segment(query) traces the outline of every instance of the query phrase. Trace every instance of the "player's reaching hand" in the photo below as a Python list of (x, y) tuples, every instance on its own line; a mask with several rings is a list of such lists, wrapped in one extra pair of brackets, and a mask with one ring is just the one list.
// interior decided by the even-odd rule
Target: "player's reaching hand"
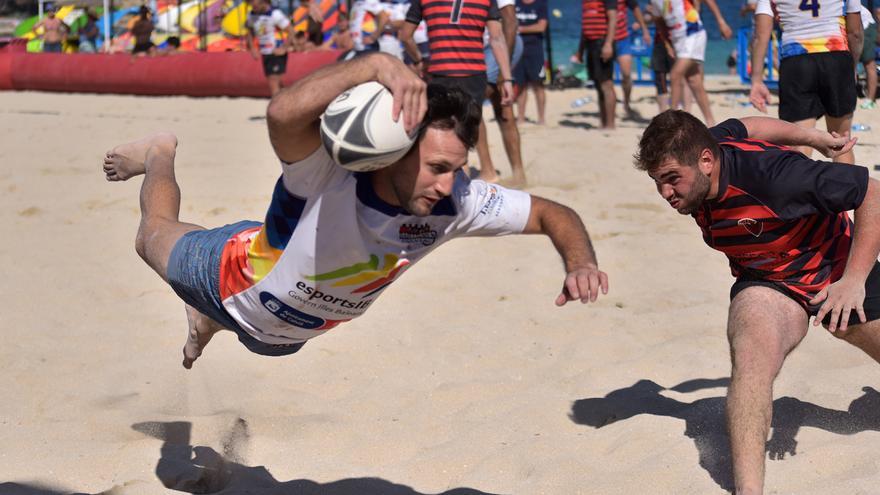
[(849, 133), (842, 135), (835, 132), (824, 132), (816, 129), (816, 142), (811, 145), (815, 149), (827, 157), (833, 159), (841, 155), (848, 153), (855, 145), (857, 141), (857, 137), (851, 137)]
[(569, 301), (579, 300), (583, 303), (591, 302), (595, 302), (600, 292), (604, 295), (608, 293), (608, 279), (607, 274), (599, 270), (596, 265), (589, 265), (585, 267), (573, 270), (567, 274), (563, 286), (562, 291), (556, 299), (555, 304), (558, 306), (563, 306)]
[(770, 94), (769, 90), (763, 81), (757, 80), (753, 74), (753, 79), (750, 92), (750, 102), (755, 108), (763, 113), (767, 113), (766, 105), (770, 103)]
[(856, 311), (862, 324), (867, 321), (863, 306), (865, 297), (865, 291), (864, 280), (858, 280), (844, 276), (818, 293), (809, 303), (813, 305), (822, 304), (814, 320), (814, 326), (818, 326), (824, 319), (826, 315), (830, 315), (830, 321), (827, 328), (831, 333), (839, 332), (846, 332), (851, 312)]
[(404, 120), (404, 126), (408, 133), (419, 126), (427, 110), (427, 103), (426, 84), (413, 71), (408, 69), (402, 62), (392, 57), (376, 57), (376, 61), (381, 60), (393, 66), (378, 70), (377, 80), (391, 91), (393, 98), (392, 117), (396, 123), (401, 115)]

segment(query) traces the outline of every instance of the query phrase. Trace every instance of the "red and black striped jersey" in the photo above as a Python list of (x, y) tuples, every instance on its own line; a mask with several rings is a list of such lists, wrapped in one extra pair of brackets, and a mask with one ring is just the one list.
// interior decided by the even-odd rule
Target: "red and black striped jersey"
[(627, 7), (632, 9), (638, 5), (636, 0), (582, 0), (582, 17), (581, 21), (582, 29), (582, 33), (585, 39), (590, 40), (597, 40), (604, 39), (607, 33), (607, 28), (608, 20), (605, 12), (609, 9), (616, 9), (617, 15), (614, 40), (621, 40), (629, 37), (629, 32), (627, 19)]
[(799, 152), (758, 140), (749, 139), (745, 126), (739, 120), (731, 119), (709, 130), (720, 144), (720, 169), (718, 197), (704, 202), (700, 210), (693, 214), (707, 245), (727, 255), (734, 277), (744, 276), (779, 284), (804, 305), (822, 289), (842, 276), (851, 246), (853, 224), (846, 212), (860, 206), (866, 194), (868, 183), (868, 171), (865, 167), (812, 160)]
[(434, 75), (460, 77), (482, 74), (486, 73), (483, 39), (483, 32), (489, 20), (500, 20), (500, 14), (495, 0), (413, 0), (406, 17), (407, 22), (417, 24), (424, 19), (427, 26), (430, 56), (428, 68), (428, 72)]

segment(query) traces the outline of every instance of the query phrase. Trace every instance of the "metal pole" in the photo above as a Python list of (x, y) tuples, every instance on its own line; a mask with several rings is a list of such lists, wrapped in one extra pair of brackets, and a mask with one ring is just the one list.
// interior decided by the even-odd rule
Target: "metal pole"
[(112, 16), (114, 9), (114, 0), (109, 0), (108, 9), (110, 17), (110, 26), (109, 32), (110, 34), (109, 39), (109, 43), (106, 47), (106, 51), (109, 53), (112, 46), (112, 42), (114, 37), (114, 27), (112, 21)]
[(206, 37), (207, 31), (207, 27), (206, 23), (207, 17), (207, 0), (199, 0), (198, 9), (199, 7), (199, 12), (198, 16), (199, 22), (198, 32), (199, 40), (199, 47), (200, 51), (207, 51), (207, 41)]
[(111, 17), (110, 4), (109, 0), (103, 0), (103, 8), (104, 42), (104, 51), (109, 53), (110, 46), (111, 40), (111, 26), (110, 19)]
[(38, 3), (38, 19), (42, 20), (43, 15), (44, 11), (44, 0), (39, 0)]

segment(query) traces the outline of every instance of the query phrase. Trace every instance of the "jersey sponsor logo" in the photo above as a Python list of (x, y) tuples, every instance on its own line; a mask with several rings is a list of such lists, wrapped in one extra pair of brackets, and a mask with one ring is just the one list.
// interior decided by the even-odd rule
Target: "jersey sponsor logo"
[(363, 294), (363, 297), (367, 297), (377, 292), (388, 285), (410, 265), (410, 260), (402, 259), (393, 254), (385, 254), (381, 268), (378, 255), (371, 255), (368, 261), (358, 263), (312, 276), (304, 277), (308, 280), (317, 282), (336, 280), (331, 286), (336, 287), (358, 286), (351, 291), (352, 294)]
[(480, 210), (480, 215), (489, 215), (494, 209), (494, 215), (498, 215), (503, 205), (503, 197), (495, 186), (489, 186), (484, 204)]
[(319, 329), (325, 325), (326, 321), (323, 319), (303, 312), (289, 306), (270, 293), (264, 291), (259, 294), (260, 300), (264, 307), (275, 316), (283, 321), (299, 328), (314, 330)]
[(755, 237), (759, 237), (763, 232), (763, 223), (750, 218), (738, 219), (737, 224), (742, 227), (752, 235)]
[(410, 244), (420, 244), (424, 246), (430, 246), (437, 240), (437, 231), (431, 228), (430, 224), (426, 223), (424, 224), (404, 224), (399, 227), (399, 239), (403, 242)]

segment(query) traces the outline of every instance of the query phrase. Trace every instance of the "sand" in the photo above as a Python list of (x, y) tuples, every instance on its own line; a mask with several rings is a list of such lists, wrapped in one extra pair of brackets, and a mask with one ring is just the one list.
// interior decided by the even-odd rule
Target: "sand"
[[(622, 121), (616, 133), (597, 131), (596, 102), (572, 110), (568, 104), (586, 90), (548, 92), (548, 125), (522, 127), (529, 192), (570, 205), (584, 217), (612, 291), (593, 305), (553, 306), (563, 278), (562, 265), (547, 238), (537, 236), (457, 240), (442, 247), (402, 277), (363, 317), (314, 340), (292, 358), (267, 358), (248, 353), (229, 332), (218, 335), (190, 372), (180, 366), (186, 321), (181, 301), (134, 253), (140, 181), (105, 183), (99, 161), (107, 148), (160, 129), (179, 135), (178, 176), (183, 193), (182, 219), (208, 226), (263, 217), (279, 169), (266, 136), (263, 100), (166, 98), (0, 92), (0, 218), (6, 237), (2, 245), (0, 380), (0, 483), (0, 493), (166, 494), (163, 484), (193, 491), (266, 494), (495, 494), (724, 493), (731, 483), (723, 411), (729, 365), (725, 330), (729, 274), (724, 257), (704, 246), (694, 221), (669, 210), (645, 175), (633, 169), (630, 158), (644, 123)], [(862, 353), (821, 331), (812, 330), (786, 364), (776, 384), (776, 428), (767, 467), (767, 493), (830, 494), (876, 493), (879, 485), (880, 368)], [(717, 119), (754, 114), (739, 82), (724, 78), (710, 81)], [(859, 133), (857, 160), (872, 167), (879, 143), (876, 131)], [(501, 174), (510, 176), (496, 126), (489, 123), (492, 152)], [(651, 87), (635, 91), (636, 107), (647, 118), (655, 112)], [(855, 121), (880, 127), (880, 110), (858, 110)]]

